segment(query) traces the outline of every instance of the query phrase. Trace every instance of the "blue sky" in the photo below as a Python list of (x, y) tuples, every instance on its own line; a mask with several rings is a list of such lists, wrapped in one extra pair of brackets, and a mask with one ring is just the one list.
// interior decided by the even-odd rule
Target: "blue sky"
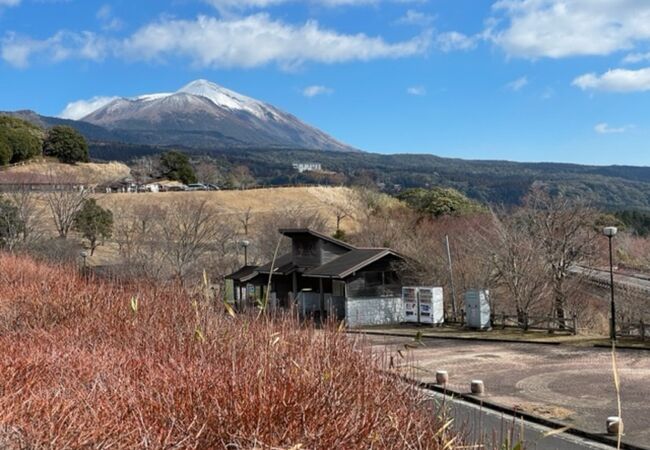
[(77, 115), (89, 109), (91, 99), (174, 91), (194, 79), (205, 78), (239, 92), (271, 103), (363, 150), (386, 153), (426, 153), (463, 158), (574, 162), (589, 164), (650, 165), (650, 0), (121, 0), (0, 0), (0, 110), (32, 109), (47, 115)]

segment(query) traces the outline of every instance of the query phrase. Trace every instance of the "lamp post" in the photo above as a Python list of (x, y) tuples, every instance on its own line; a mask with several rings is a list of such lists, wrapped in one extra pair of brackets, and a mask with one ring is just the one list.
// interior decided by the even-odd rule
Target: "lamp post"
[(240, 241), (240, 245), (243, 247), (244, 251), (244, 260), (245, 266), (248, 266), (248, 250), (247, 250), (250, 245), (250, 241), (245, 239)]
[(613, 244), (612, 240), (619, 230), (615, 227), (605, 227), (603, 230), (603, 234), (608, 238), (609, 244), (610, 277), (611, 301), (611, 309), (610, 332), (610, 338), (613, 343), (616, 342), (616, 316), (614, 284), (613, 259)]

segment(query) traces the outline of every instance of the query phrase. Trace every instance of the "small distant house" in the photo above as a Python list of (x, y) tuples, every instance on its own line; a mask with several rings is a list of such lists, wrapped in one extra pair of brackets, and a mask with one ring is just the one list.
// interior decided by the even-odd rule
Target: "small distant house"
[(226, 277), (230, 284), (231, 300), (237, 303), (253, 297), (264, 298), (270, 280), (270, 306), (278, 308), (296, 308), (300, 316), (323, 320), (329, 317), (344, 321), (351, 327), (400, 323), (403, 319), (403, 309), (401, 297), (402, 283), (398, 268), (405, 258), (389, 248), (360, 248), (312, 230), (300, 228), (296, 229), (280, 229), (279, 232), (291, 240), (291, 251), (277, 258), (274, 263), (269, 262), (260, 266), (245, 266)]
[(167, 192), (172, 191), (183, 191), (187, 189), (186, 185), (178, 181), (168, 180), (163, 180), (156, 182), (159, 186), (159, 191)]
[(161, 191), (161, 187), (160, 183), (156, 182), (153, 182), (142, 185), (141, 188), (144, 192), (149, 192), (156, 193)]
[(322, 165), (319, 163), (295, 163), (291, 166), (300, 173), (309, 172), (321, 172), (322, 170)]

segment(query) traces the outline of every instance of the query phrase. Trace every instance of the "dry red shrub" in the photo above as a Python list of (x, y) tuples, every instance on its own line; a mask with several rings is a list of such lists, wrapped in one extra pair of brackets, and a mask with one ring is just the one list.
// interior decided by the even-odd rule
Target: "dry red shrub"
[(325, 331), (299, 325), (287, 316), (278, 318), (230, 317), (200, 298), (177, 289), (145, 285), (119, 285), (81, 278), (71, 269), (42, 265), (26, 258), (0, 255), (0, 448), (288, 448), (357, 449), (441, 448), (453, 438), (414, 390), (382, 374), (378, 361), (366, 348), (333, 329)]

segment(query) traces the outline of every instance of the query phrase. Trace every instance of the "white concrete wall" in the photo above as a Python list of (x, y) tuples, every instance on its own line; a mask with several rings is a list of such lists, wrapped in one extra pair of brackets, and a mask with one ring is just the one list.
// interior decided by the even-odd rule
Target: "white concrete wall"
[(385, 298), (348, 298), (345, 303), (345, 308), (346, 320), (348, 327), (353, 328), (374, 325), (380, 325), (397, 324), (404, 321), (404, 309), (401, 297), (387, 297)]

